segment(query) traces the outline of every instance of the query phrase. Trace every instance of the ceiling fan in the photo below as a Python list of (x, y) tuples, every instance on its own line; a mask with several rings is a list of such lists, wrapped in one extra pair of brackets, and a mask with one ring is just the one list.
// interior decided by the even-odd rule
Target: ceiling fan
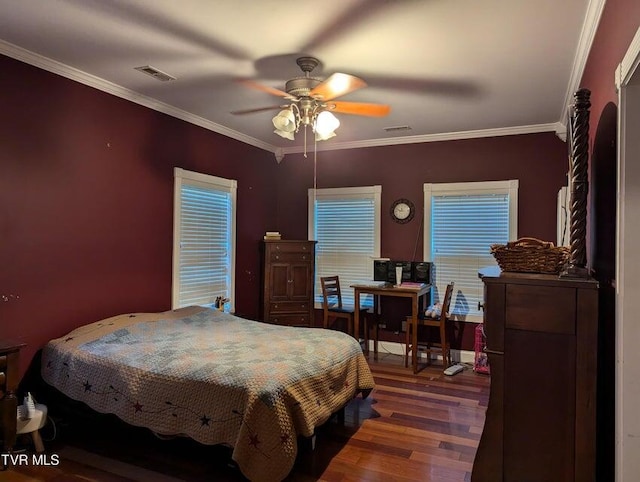
[(379, 117), (386, 116), (390, 111), (390, 105), (369, 103), (334, 101), (333, 99), (367, 86), (364, 80), (352, 75), (341, 73), (334, 73), (324, 80), (310, 76), (311, 72), (318, 66), (319, 60), (311, 56), (298, 57), (296, 62), (305, 76), (292, 78), (285, 83), (285, 91), (274, 88), (249, 80), (240, 81), (245, 85), (288, 100), (289, 104), (265, 107), (231, 112), (237, 115), (249, 114), (269, 110), (282, 109), (272, 120), (275, 127), (275, 133), (292, 141), (301, 126), (311, 126), (315, 134), (316, 140), (325, 140), (335, 135), (335, 130), (339, 125), (339, 121), (332, 113), (341, 113), (364, 116)]

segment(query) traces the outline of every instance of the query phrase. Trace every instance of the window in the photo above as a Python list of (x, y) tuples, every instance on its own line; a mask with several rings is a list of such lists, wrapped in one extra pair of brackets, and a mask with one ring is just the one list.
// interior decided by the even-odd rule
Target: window
[[(373, 259), (380, 256), (380, 218), (381, 186), (322, 189), (309, 189), (309, 239), (317, 241), (316, 258), (315, 302), (322, 303), (320, 277), (338, 275), (340, 279), (343, 303), (349, 305), (354, 305), (353, 290), (349, 288), (352, 284), (373, 279)], [(372, 296), (361, 299), (361, 306), (369, 307), (373, 305)]]
[(177, 308), (190, 305), (212, 305), (218, 296), (229, 298), (232, 311), (234, 306), (235, 238), (235, 213), (237, 181), (225, 179), (175, 168), (174, 173), (174, 235), (172, 308)]
[(444, 293), (444, 289), (451, 280), (455, 282), (455, 300), (451, 312), (455, 318), (467, 321), (482, 321), (482, 312), (477, 304), (483, 301), (483, 285), (477, 274), (480, 268), (497, 264), (490, 252), (490, 245), (496, 243), (503, 244), (517, 237), (517, 206), (518, 180), (462, 183), (424, 184), (425, 217), (424, 254), (425, 260), (434, 262), (435, 293)]

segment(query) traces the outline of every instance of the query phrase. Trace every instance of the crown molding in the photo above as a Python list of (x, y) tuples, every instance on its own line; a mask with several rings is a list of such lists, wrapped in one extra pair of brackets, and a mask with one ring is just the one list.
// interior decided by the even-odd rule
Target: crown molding
[[(552, 124), (545, 124), (478, 130), (396, 137), (347, 142), (322, 142), (317, 145), (317, 151), (336, 150), (443, 141), (549, 132), (555, 132), (560, 139), (566, 139), (566, 113), (574, 93), (578, 88), (604, 6), (606, 0), (590, 0), (584, 22), (565, 100), (560, 116), (560, 121)], [(0, 53), (12, 58), (146, 107), (182, 120), (244, 143), (273, 153), (278, 163), (288, 154), (305, 152), (303, 146), (279, 147), (260, 140), (146, 96), (106, 80), (4, 41), (0, 39)]]
[(555, 132), (556, 136), (564, 142), (566, 142), (567, 138), (567, 124), (565, 123), (559, 122), (554, 124), (555, 126)]
[[(546, 132), (557, 132), (559, 129), (559, 123), (544, 124), (477, 130), (410, 136), (388, 138), (368, 140), (348, 142), (321, 142), (317, 144), (317, 150), (321, 151), (373, 147), (406, 144), (461, 140), (467, 139), (527, 134)], [(286, 147), (281, 149), (282, 154), (302, 153), (304, 151), (303, 147), (297, 146), (292, 147)]]
[(274, 146), (196, 115), (143, 95), (83, 71), (27, 50), (10, 43), (0, 40), (0, 53), (12, 58), (99, 90), (171, 116), (250, 145), (270, 152), (274, 152), (278, 149)]
[(626, 53), (617, 69), (615, 83), (616, 81), (616, 87), (618, 91), (624, 86), (628, 84), (638, 68), (640, 67), (640, 28), (638, 28)]
[(561, 109), (559, 122), (565, 124), (566, 120), (568, 108), (573, 102), (573, 94), (580, 88), (580, 84), (588, 58), (597, 30), (604, 8), (606, 0), (590, 0), (586, 12), (570, 77), (564, 103)]

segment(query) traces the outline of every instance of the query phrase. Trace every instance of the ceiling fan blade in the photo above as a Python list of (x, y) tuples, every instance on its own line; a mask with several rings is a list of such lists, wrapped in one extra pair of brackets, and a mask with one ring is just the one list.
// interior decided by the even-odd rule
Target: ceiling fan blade
[(358, 77), (352, 75), (341, 73), (334, 73), (310, 91), (309, 96), (320, 100), (327, 101), (346, 94), (361, 88), (366, 87), (366, 82)]
[(271, 110), (275, 110), (284, 108), (280, 105), (275, 105), (277, 106), (271, 106), (259, 108), (250, 109), (234, 111), (229, 112), (234, 115), (242, 115), (249, 114), (266, 111)]
[(265, 92), (269, 94), (281, 97), (289, 98), (293, 99), (296, 98), (285, 92), (278, 89), (267, 86), (251, 80), (245, 79), (239, 79), (239, 82), (251, 88)]
[(337, 101), (328, 103), (328, 109), (333, 112), (357, 115), (376, 117), (383, 117), (389, 114), (390, 110), (390, 106), (385, 104), (362, 103), (358, 102), (349, 102)]

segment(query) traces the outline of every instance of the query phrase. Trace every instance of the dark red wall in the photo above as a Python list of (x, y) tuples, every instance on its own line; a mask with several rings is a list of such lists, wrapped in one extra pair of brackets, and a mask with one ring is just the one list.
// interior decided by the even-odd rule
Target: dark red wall
[(617, 95), (615, 83), (615, 72), (629, 47), (634, 36), (640, 25), (640, 3), (636, 0), (607, 0), (594, 40), (583, 75), (580, 86), (591, 90), (591, 112), (590, 135), (592, 141), (595, 137), (598, 121), (607, 103), (612, 102), (617, 103)]
[[(519, 236), (531, 236), (556, 242), (556, 216), (557, 194), (560, 187), (565, 184), (568, 167), (566, 144), (552, 133), (536, 134), (366, 148), (328, 151), (320, 151), (317, 155), (317, 188), (382, 185), (381, 255), (393, 258), (411, 259), (418, 240), (417, 259), (422, 259), (422, 229), (420, 225), (423, 201), (423, 184), (430, 182), (461, 182), (519, 179)], [(281, 232), (291, 238), (307, 237), (307, 189), (313, 187), (314, 173), (312, 153), (306, 160), (299, 154), (286, 156), (278, 167), (278, 224)], [(402, 197), (412, 200), (419, 210), (413, 221), (404, 225), (394, 224), (388, 213), (393, 200)]]
[[(519, 237), (531, 236), (556, 242), (556, 222), (557, 194), (560, 187), (566, 184), (568, 165), (566, 144), (553, 133), (511, 136), (343, 150), (321, 151), (317, 154), (317, 188), (382, 185), (381, 256), (397, 259), (423, 260), (423, 229), (421, 225), (423, 200), (423, 184), (429, 182), (462, 182), (519, 179)], [(287, 238), (307, 238), (307, 191), (314, 183), (314, 162), (312, 152), (306, 160), (301, 154), (287, 155), (277, 168), (278, 196), (278, 227)], [(396, 334), (408, 308), (389, 299), (382, 307), (388, 330), (381, 333), (381, 338), (388, 341), (405, 342), (402, 333)], [(416, 206), (419, 212), (409, 224), (399, 225), (390, 220), (389, 210), (393, 200), (402, 197), (409, 198)], [(458, 323), (452, 347), (473, 350), (475, 324)]]
[[(633, 0), (607, 0), (581, 81), (581, 86), (591, 91), (591, 109), (589, 137), (590, 141), (590, 179), (589, 234), (587, 241), (590, 267), (601, 268), (603, 264), (611, 265), (611, 261), (603, 261), (599, 253), (603, 240), (597, 238), (604, 231), (615, 230), (615, 211), (606, 215), (594, 208), (594, 203), (600, 201), (595, 199), (594, 192), (603, 181), (603, 175), (612, 176), (614, 183), (616, 171), (615, 145), (610, 145), (616, 138), (618, 96), (615, 83), (615, 73), (640, 25), (640, 2)], [(594, 178), (593, 159), (597, 152), (599, 158), (598, 167), (598, 179)], [(609, 144), (608, 148), (613, 155), (603, 155), (603, 149), (608, 149), (605, 144)], [(610, 132), (610, 136), (604, 136), (602, 132)], [(608, 168), (613, 174), (604, 173)], [(604, 137), (612, 137), (611, 141)]]
[(265, 230), (274, 228), (276, 207), (271, 191), (274, 181), (276, 161), (273, 154), (0, 55), (0, 231), (0, 295), (16, 295), (0, 305), (0, 338), (18, 339), (29, 343), (22, 356), (22, 372), (33, 354), (49, 339), (60, 336), (79, 325), (123, 312), (167, 310), (171, 307), (173, 208), (173, 166), (238, 180), (236, 295), (236, 311), (251, 317), (259, 316), (259, 245)]

